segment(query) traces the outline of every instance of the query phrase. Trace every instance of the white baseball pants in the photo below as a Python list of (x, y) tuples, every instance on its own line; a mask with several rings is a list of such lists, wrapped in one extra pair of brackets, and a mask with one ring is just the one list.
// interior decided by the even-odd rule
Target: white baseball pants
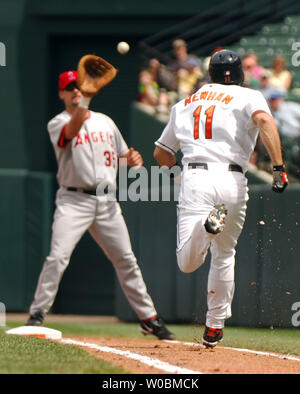
[[(246, 205), (248, 198), (247, 178), (241, 173), (229, 171), (228, 164), (208, 163), (208, 170), (198, 168), (189, 170), (186, 165), (183, 170), (182, 181), (178, 207), (177, 240), (177, 262), (181, 271), (187, 273), (194, 272), (203, 264), (209, 248), (211, 252), (210, 268), (208, 277), (206, 326), (223, 329), (225, 320), (231, 316), (231, 307), (234, 291), (235, 246), (242, 230), (246, 214)], [(222, 233), (215, 235), (206, 232), (204, 224), (211, 210), (217, 204), (224, 204), (228, 212), (225, 221), (225, 227)]]
[(78, 192), (69, 191), (62, 187), (57, 192), (50, 253), (45, 262), (40, 275), (33, 302), (30, 308), (30, 315), (40, 310), (47, 313), (51, 307), (55, 299), (62, 276), (69, 263), (72, 252), (87, 229), (112, 263), (114, 267), (123, 290), (131, 306), (141, 321), (157, 314), (152, 301), (147, 291), (139, 266), (133, 253), (127, 228), (119, 204), (114, 201), (107, 201), (102, 198)]

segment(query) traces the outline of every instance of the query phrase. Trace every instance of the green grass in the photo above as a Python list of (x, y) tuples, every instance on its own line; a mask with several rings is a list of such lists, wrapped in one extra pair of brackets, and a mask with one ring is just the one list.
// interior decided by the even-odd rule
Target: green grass
[[(276, 328), (278, 329), (260, 328), (226, 327), (224, 330), (224, 339), (221, 346), (226, 346), (278, 352), (286, 354), (291, 354), (300, 355), (300, 329), (294, 328), (288, 329)], [(139, 332), (139, 325), (134, 323), (102, 324), (62, 324), (54, 323), (48, 326), (62, 331), (65, 335), (96, 335), (122, 337), (139, 338), (143, 337)], [(168, 328), (177, 335), (177, 340), (184, 341), (201, 342), (204, 326), (188, 325), (175, 325), (169, 324)], [(146, 336), (145, 339), (153, 339), (153, 336)]]
[(273, 329), (263, 328), (251, 328), (229, 327), (224, 330), (224, 334), (225, 338), (221, 345), (226, 346), (252, 349), (257, 350), (262, 350), (287, 354), (300, 355), (300, 330), (296, 328), (288, 329), (283, 329), (277, 328)]
[(35, 338), (30, 338), (14, 335), (10, 335), (0, 332), (0, 373), (3, 374), (121, 374), (128, 373), (121, 368), (115, 367), (108, 363), (100, 359), (94, 357), (82, 349), (74, 346), (65, 346), (53, 341)]
[[(120, 368), (116, 368), (101, 360), (92, 356), (83, 350), (71, 345), (62, 345), (58, 343), (35, 338), (25, 338), (17, 336), (10, 336), (0, 332), (0, 373), (43, 373), (86, 374), (105, 373), (109, 374), (128, 373)], [(226, 327), (224, 331), (224, 339), (221, 346), (244, 348), (289, 354), (300, 355), (300, 329), (281, 329)], [(139, 333), (139, 325), (135, 323), (74, 323), (46, 323), (45, 326), (62, 331), (64, 339), (70, 336), (84, 336), (86, 341), (88, 336), (97, 336), (138, 338), (153, 339), (153, 335), (144, 337)], [(204, 327), (193, 325), (171, 325), (167, 327), (177, 335), (177, 339), (181, 341), (201, 342)], [(7, 322), (9, 328), (20, 326), (20, 323)]]

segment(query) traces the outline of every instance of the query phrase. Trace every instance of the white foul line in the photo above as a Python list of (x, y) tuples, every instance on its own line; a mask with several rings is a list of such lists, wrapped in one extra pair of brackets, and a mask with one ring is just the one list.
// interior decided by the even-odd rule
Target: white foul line
[[(219, 348), (241, 352), (245, 352), (259, 355), (275, 357), (275, 358), (286, 359), (300, 362), (300, 358), (299, 357), (282, 354), (280, 354), (269, 352), (253, 350), (240, 348), (224, 347), (219, 347), (218, 345), (218, 349)], [(182, 344), (190, 346), (202, 347), (205, 348), (205, 346), (201, 344), (189, 342), (185, 342), (170, 340), (165, 340), (165, 342)]]
[[(74, 340), (66, 338), (67, 339), (61, 339), (60, 342), (67, 344), (75, 345), (89, 348), (99, 350), (103, 352), (111, 353), (120, 355), (141, 362), (145, 364), (170, 373), (185, 374), (202, 374), (202, 372), (192, 370), (175, 366), (161, 360), (138, 354), (134, 353), (130, 351), (124, 351), (110, 347), (104, 346), (100, 346), (96, 344), (88, 343)], [(169, 342), (174, 342), (173, 340)]]
[(300, 358), (299, 357), (282, 354), (278, 354), (270, 352), (260, 351), (253, 350), (247, 349), (238, 348), (222, 347), (225, 349), (231, 349), (240, 352), (246, 352), (255, 354), (260, 355), (269, 356), (282, 359), (286, 359), (300, 362)]

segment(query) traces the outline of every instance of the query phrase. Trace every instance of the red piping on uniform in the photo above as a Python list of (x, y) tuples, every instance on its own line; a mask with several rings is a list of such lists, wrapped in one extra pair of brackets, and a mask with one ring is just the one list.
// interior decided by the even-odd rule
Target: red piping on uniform
[(155, 315), (151, 317), (142, 321), (147, 322), (155, 319), (158, 317)]
[[(64, 125), (61, 131), (58, 141), (58, 146), (62, 148), (65, 148), (68, 144), (71, 141), (65, 138), (65, 132), (67, 124), (65, 125)], [(87, 120), (91, 117), (91, 113), (89, 110), (86, 115), (85, 120)]]
[(64, 125), (61, 131), (60, 136), (58, 142), (58, 146), (62, 148), (65, 148), (70, 141), (65, 138), (65, 134), (66, 126), (68, 125)]

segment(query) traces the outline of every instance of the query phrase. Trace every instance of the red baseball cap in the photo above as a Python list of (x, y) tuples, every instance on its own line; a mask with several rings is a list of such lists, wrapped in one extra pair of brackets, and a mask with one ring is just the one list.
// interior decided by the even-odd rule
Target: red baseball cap
[(72, 82), (77, 80), (78, 75), (77, 71), (68, 71), (61, 73), (59, 76), (59, 90), (63, 90), (68, 85)]

